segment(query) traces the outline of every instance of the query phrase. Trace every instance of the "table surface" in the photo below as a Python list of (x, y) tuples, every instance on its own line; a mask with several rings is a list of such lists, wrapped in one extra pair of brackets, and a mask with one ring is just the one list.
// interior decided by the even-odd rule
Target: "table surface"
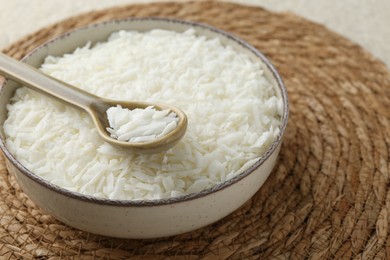
[[(19, 57), (41, 42), (53, 37), (53, 33), (60, 33), (81, 25), (120, 16), (127, 17), (137, 15), (170, 16), (179, 18), (200, 20), (236, 34), (251, 42), (258, 49), (265, 50), (281, 74), (289, 92), (290, 114), (288, 129), (285, 133), (278, 166), (262, 188), (245, 205), (223, 220), (193, 232), (165, 239), (149, 240), (121, 240), (97, 236), (71, 228), (57, 221), (50, 215), (38, 209), (19, 189), (14, 178), (8, 174), (3, 157), (0, 156), (0, 259), (46, 257), (107, 258), (119, 259), (145, 256), (151, 258), (174, 256), (191, 259), (202, 257), (209, 259), (285, 258), (342, 259), (390, 259), (389, 242), (390, 183), (388, 159), (390, 143), (387, 130), (390, 123), (390, 70), (349, 41), (320, 26), (295, 16), (271, 13), (261, 9), (213, 2), (202, 3), (194, 2), (186, 5), (176, 4), (160, 4), (156, 9), (154, 3), (143, 6), (117, 8), (80, 16), (61, 23), (55, 28), (50, 26), (39, 34), (33, 34), (21, 44), (16, 44), (8, 50)], [(238, 23), (231, 17), (240, 17), (243, 23)]]
[[(340, 1), (336, 0), (316, 0), (318, 1), (304, 0), (276, 1), (272, 0), (232, 0), (232, 2), (261, 6), (274, 11), (283, 12), (287, 11), (292, 12), (313, 21), (320, 23), (359, 44), (369, 51), (376, 57), (384, 62), (390, 67), (390, 31), (387, 26), (390, 22), (390, 0), (367, 0), (363, 1), (349, 0)], [(0, 0), (0, 8), (2, 13), (0, 17), (0, 49), (33, 32), (74, 15), (93, 10), (97, 10), (117, 5), (122, 5), (134, 3), (148, 3), (161, 0), (90, 0), (86, 1), (70, 0), (65, 1), (61, 0), (53, 0), (49, 1), (41, 0)]]

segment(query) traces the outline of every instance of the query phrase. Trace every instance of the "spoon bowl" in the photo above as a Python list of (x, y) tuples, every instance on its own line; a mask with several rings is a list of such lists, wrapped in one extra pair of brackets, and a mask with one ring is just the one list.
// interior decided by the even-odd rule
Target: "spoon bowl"
[[(167, 150), (176, 144), (184, 135), (186, 131), (188, 122), (186, 114), (180, 109), (174, 106), (160, 103), (112, 100), (99, 97), (62, 81), (45, 74), (35, 68), (0, 53), (0, 74), (28, 87), (58, 100), (68, 105), (72, 105), (87, 112), (91, 116), (100, 136), (107, 142), (113, 145), (139, 153), (156, 153)], [(175, 129), (169, 133), (154, 140), (145, 142), (128, 142), (115, 139), (111, 137), (106, 129), (109, 125), (106, 111), (111, 107), (118, 106), (132, 110), (138, 108), (142, 109), (151, 106), (158, 110), (164, 110), (168, 109), (177, 114), (179, 120)]]
[[(96, 126), (100, 136), (108, 143), (139, 153), (156, 153), (161, 152), (170, 148), (180, 141), (185, 134), (187, 127), (187, 122), (188, 122), (186, 114), (180, 109), (176, 107), (161, 103), (157, 103), (129, 101), (123, 101), (100, 98), (95, 102), (90, 104), (90, 105), (86, 110), (92, 118)], [(142, 142), (130, 142), (120, 141), (109, 136), (106, 128), (109, 127), (108, 120), (106, 112), (108, 108), (118, 106), (132, 110), (138, 108), (144, 109), (151, 106), (158, 110), (165, 110), (167, 109), (177, 114), (179, 121), (177, 127), (171, 132), (163, 136), (152, 141)]]

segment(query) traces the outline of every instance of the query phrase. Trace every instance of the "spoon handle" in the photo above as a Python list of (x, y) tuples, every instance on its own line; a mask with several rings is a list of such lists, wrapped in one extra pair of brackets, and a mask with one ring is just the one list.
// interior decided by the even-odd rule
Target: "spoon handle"
[(98, 97), (83, 90), (75, 87), (67, 83), (54, 78), (23, 62), (22, 62), (0, 53), (0, 74), (21, 84), (54, 98), (59, 101), (64, 102), (85, 110), (89, 110), (90, 106), (96, 101)]

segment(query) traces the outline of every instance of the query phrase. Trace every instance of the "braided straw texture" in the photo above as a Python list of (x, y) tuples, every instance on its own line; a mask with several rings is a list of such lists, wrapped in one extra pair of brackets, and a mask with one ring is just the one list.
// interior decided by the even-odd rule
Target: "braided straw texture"
[(237, 211), (214, 224), (193, 232), (173, 237), (149, 240), (124, 240), (99, 236), (73, 229), (59, 222), (36, 207), (19, 188), (13, 177), (8, 174), (2, 156), (0, 160), (0, 259), (69, 259), (275, 259), (390, 259), (390, 236), (389, 232), (390, 212), (390, 135), (390, 74), (386, 67), (358, 46), (318, 25), (290, 14), (275, 14), (259, 8), (218, 2), (194, 2), (190, 3), (167, 3), (126, 6), (93, 12), (69, 19), (37, 32), (21, 40), (4, 50), (7, 54), (20, 58), (35, 47), (51, 38), (77, 27), (114, 18), (152, 16), (171, 17), (204, 22), (237, 35), (264, 52), (272, 61), (284, 78), (290, 98), (290, 118), (280, 156), (275, 169), (265, 184), (253, 198)]

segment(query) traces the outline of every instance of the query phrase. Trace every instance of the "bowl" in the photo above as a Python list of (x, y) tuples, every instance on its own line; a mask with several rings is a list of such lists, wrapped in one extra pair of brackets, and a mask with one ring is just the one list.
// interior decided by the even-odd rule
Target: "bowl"
[(111, 21), (93, 25), (67, 33), (42, 45), (27, 55), (23, 61), (38, 68), (46, 56), (51, 55), (59, 56), (71, 52), (78, 47), (83, 46), (89, 41), (93, 43), (106, 40), (112, 32), (124, 29), (129, 30), (146, 31), (157, 28), (181, 32), (193, 27), (197, 34), (212, 38), (219, 38), (224, 45), (229, 45), (238, 51), (244, 53), (262, 65), (266, 77), (274, 87), (283, 100), (283, 114), (281, 120), (280, 133), (264, 155), (248, 169), (223, 183), (202, 191), (174, 198), (155, 200), (111, 200), (84, 195), (64, 189), (48, 182), (27, 169), (11, 154), (6, 145), (3, 125), (7, 115), (6, 106), (18, 85), (11, 81), (4, 81), (1, 86), (0, 97), (0, 124), (1, 140), (0, 145), (5, 157), (6, 166), (9, 172), (14, 175), (22, 189), (39, 207), (67, 225), (86, 231), (97, 234), (114, 237), (143, 239), (170, 236), (187, 232), (206, 226), (223, 218), (241, 206), (255, 194), (263, 184), (271, 172), (274, 166), (281, 147), (282, 137), (287, 123), (288, 113), (288, 102), (286, 90), (278, 73), (264, 55), (247, 43), (230, 34), (204, 24), (163, 18), (142, 18)]

